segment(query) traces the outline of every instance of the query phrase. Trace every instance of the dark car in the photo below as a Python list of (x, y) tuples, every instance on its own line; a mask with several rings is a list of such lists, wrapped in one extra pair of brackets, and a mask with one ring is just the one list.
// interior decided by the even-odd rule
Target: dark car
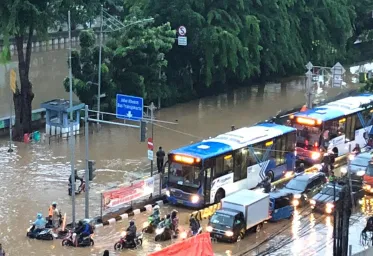
[(243, 231), (241, 230), (246, 230), (246, 224), (243, 213), (232, 209), (221, 209), (216, 211), (209, 221), (208, 227), (212, 230), (208, 230), (212, 238), (216, 239), (221, 241), (234, 242), (241, 238), (239, 233)]
[[(363, 179), (360, 177), (364, 176), (366, 170), (369, 164), (369, 163), (372, 159), (372, 154), (369, 152), (365, 152), (357, 155), (351, 160), (349, 168), (350, 170), (352, 180), (353, 179)], [(343, 167), (341, 170), (342, 173), (347, 173), (347, 167)]]
[[(312, 209), (321, 212), (329, 214), (333, 212), (336, 205), (338, 205), (340, 201), (340, 193), (345, 183), (341, 182), (337, 183), (330, 182), (317, 194), (310, 199), (310, 204)], [(361, 187), (352, 185), (352, 192), (355, 202), (356, 202), (358, 198), (362, 195), (362, 191)]]
[(320, 191), (325, 183), (327, 183), (327, 178), (324, 173), (320, 172), (314, 173), (305, 173), (295, 177), (289, 182), (288, 182), (284, 188), (280, 189), (281, 192), (286, 193), (292, 194), (293, 196), (292, 204), (297, 207), (298, 206), (303, 206), (308, 199)]

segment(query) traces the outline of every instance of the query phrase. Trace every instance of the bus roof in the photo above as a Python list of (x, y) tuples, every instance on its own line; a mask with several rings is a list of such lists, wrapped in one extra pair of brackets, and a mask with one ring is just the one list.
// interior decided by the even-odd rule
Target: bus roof
[(293, 115), (296, 117), (307, 117), (313, 119), (324, 121), (330, 120), (361, 111), (362, 110), (361, 105), (364, 104), (369, 104), (373, 99), (373, 94), (365, 93), (366, 94), (361, 94), (357, 96), (353, 96), (349, 97), (329, 103), (325, 105), (313, 108), (303, 112), (299, 112)]
[(254, 126), (241, 128), (224, 134), (218, 135), (217, 137), (206, 140), (179, 148), (171, 151), (170, 154), (177, 154), (190, 156), (199, 158), (206, 159), (219, 155), (230, 152), (237, 149), (241, 148), (271, 139), (281, 135), (296, 131), (296, 128), (270, 123), (261, 123)]

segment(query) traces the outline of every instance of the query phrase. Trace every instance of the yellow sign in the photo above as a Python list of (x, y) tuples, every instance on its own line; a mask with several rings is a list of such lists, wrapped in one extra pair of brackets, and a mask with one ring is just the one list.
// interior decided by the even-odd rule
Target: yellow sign
[(14, 94), (16, 91), (16, 73), (12, 68), (10, 71), (10, 88), (13, 92)]

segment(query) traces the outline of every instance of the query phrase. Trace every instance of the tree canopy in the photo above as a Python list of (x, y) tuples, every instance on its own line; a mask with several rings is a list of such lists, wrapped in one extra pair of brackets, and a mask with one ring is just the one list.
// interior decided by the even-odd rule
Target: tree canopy
[[(103, 85), (109, 98), (115, 98), (115, 93), (125, 93), (142, 96), (149, 102), (161, 97), (166, 105), (230, 89), (253, 82), (262, 81), (279, 76), (285, 76), (304, 72), (304, 65), (309, 61), (321, 66), (333, 66), (337, 61), (347, 62), (357, 49), (350, 46), (359, 38), (367, 38), (373, 28), (372, 20), (367, 10), (373, 9), (372, 2), (368, 0), (274, 0), (198, 0), (123, 0), (123, 11), (117, 13), (126, 22), (151, 16), (155, 18), (154, 24), (145, 26), (135, 26), (122, 33), (114, 33), (105, 48), (105, 58), (102, 72), (104, 76)], [(87, 86), (86, 82), (96, 78), (97, 47), (93, 43), (76, 53), (81, 71), (74, 71), (74, 77), (81, 80), (81, 99), (92, 104), (92, 97), (96, 89)], [(182, 25), (187, 28), (187, 46), (178, 46), (176, 29)], [(84, 32), (81, 37), (81, 43), (85, 36)], [(82, 93), (92, 90), (91, 94)], [(83, 65), (88, 72), (83, 72)], [(109, 3), (119, 3), (113, 0)], [(106, 104), (113, 105), (110, 101)]]

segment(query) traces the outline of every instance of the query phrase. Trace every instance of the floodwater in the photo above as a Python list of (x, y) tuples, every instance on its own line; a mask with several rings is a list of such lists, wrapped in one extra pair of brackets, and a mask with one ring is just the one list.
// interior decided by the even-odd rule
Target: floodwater
[[(7, 142), (5, 138), (0, 143), (0, 161), (2, 168), (0, 175), (0, 240), (9, 255), (101, 255), (104, 249), (112, 249), (122, 230), (126, 225), (126, 221), (98, 230), (95, 239), (96, 244), (94, 248), (62, 248), (60, 239), (52, 242), (30, 240), (25, 237), (29, 222), (35, 218), (37, 211), (47, 214), (48, 206), (55, 200), (71, 222), (71, 201), (67, 194), (67, 182), (70, 171), (70, 153), (67, 141), (46, 143), (42, 142), (35, 144), (16, 143), (15, 151), (11, 154), (7, 153)], [(162, 146), (167, 151), (194, 141), (228, 131), (231, 125), (238, 127), (249, 125), (274, 115), (280, 110), (289, 108), (304, 102), (304, 77), (285, 80), (280, 84), (268, 84), (262, 91), (255, 87), (242, 89), (226, 94), (202, 99), (160, 110), (156, 114), (157, 120), (173, 121), (178, 120), (177, 125), (156, 124), (154, 129), (154, 144), (156, 148)], [(124, 183), (149, 174), (145, 171), (148, 164), (146, 143), (139, 143), (139, 131), (136, 129), (110, 125), (103, 125), (101, 131), (90, 134), (90, 145), (89, 149), (90, 159), (96, 160), (97, 176), (91, 185), (90, 204), (90, 216), (97, 216), (100, 211), (100, 200), (99, 191), (113, 185)], [(68, 97), (61, 84), (67, 73), (66, 52), (61, 50), (44, 53), (33, 53), (31, 73), (35, 93), (34, 108), (39, 108), (41, 102), (55, 98)], [(251, 235), (240, 243), (235, 245), (221, 244), (213, 244), (217, 255), (229, 255), (244, 252), (265, 240), (284, 225), (288, 225), (278, 238), (271, 239), (270, 242), (292, 239), (301, 240), (310, 246), (309, 255), (317, 254), (310, 239), (320, 239), (328, 234), (320, 234), (316, 229), (307, 233), (302, 226), (318, 222), (313, 219), (323, 218), (320, 224), (329, 227), (325, 217), (316, 217), (312, 214), (302, 215), (289, 226), (289, 222), (282, 222), (275, 224), (267, 224), (262, 233)], [(145, 236), (144, 249), (132, 252), (123, 252), (122, 255), (144, 255), (151, 251), (164, 247), (167, 243), (155, 244), (150, 236)], [(84, 136), (77, 137), (75, 158), (78, 169), (84, 169)], [(78, 195), (76, 204), (77, 218), (84, 217), (84, 195)], [(0, 115), (8, 114), (7, 97), (3, 92), (0, 102)], [(322, 98), (337, 94), (341, 89), (320, 89), (318, 97)], [(283, 246), (287, 250), (285, 254), (297, 255), (297, 249), (292, 244), (300, 246), (297, 241)], [(136, 217), (140, 227), (147, 217), (142, 214)], [(264, 250), (271, 245), (268, 241), (259, 246), (259, 251)], [(301, 225), (300, 231), (293, 231), (294, 223)], [(187, 217), (188, 210), (180, 209), (180, 214)], [(165, 212), (171, 209), (166, 207)]]

